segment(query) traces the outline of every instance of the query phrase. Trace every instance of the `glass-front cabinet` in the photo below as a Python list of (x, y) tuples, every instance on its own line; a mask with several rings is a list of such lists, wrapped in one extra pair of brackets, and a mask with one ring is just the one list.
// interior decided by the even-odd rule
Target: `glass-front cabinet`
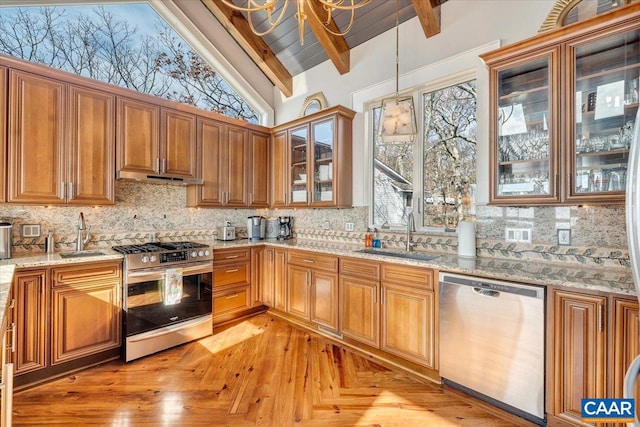
[[(272, 170), (272, 182), (280, 183), (282, 180), (275, 174), (286, 173), (286, 183), (284, 187), (288, 189), (284, 197), (271, 197), (283, 201), (278, 203), (274, 203), (273, 207), (350, 207), (352, 203), (352, 122), (355, 112), (340, 106), (334, 106), (279, 126), (273, 129), (274, 140), (281, 141), (283, 133), (287, 135), (287, 160), (274, 158), (274, 164), (288, 165), (285, 172), (279, 170)], [(279, 195), (280, 185), (271, 193)], [(277, 153), (273, 151), (273, 158)]]
[(636, 4), (574, 25), (560, 31), (545, 33), (520, 43), (481, 55), (489, 69), (490, 105), (490, 203), (509, 205), (600, 203), (619, 203), (624, 201), (626, 173), (632, 132), (638, 107), (640, 68), (640, 15)]
[(598, 197), (604, 200), (618, 199), (625, 193), (626, 174), (633, 129), (638, 108), (640, 69), (640, 29), (619, 32), (596, 40), (590, 39), (569, 45), (568, 50), (574, 76), (567, 84), (575, 95), (572, 100), (573, 113), (567, 120), (573, 124), (568, 135), (569, 183), (568, 200), (583, 201)]
[(507, 63), (494, 70), (494, 79), (497, 109), (494, 110), (494, 122), (495, 142), (492, 146), (493, 171), (492, 175), (493, 201), (516, 198), (524, 199), (536, 203), (558, 202), (557, 183), (557, 124), (555, 108), (556, 84), (558, 78), (557, 65), (558, 49), (553, 49), (525, 60)]

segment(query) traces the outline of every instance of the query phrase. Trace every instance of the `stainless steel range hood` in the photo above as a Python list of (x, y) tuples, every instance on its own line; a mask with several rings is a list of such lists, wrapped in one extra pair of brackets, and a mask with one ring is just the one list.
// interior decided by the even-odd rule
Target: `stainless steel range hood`
[(182, 185), (203, 184), (203, 178), (197, 178), (178, 176), (174, 176), (165, 174), (159, 175), (150, 175), (142, 172), (120, 171), (116, 173), (116, 179), (131, 179), (141, 181)]

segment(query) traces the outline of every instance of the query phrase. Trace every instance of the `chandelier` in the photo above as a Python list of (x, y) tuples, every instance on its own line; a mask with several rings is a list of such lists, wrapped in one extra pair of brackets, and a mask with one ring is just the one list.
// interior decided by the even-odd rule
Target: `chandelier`
[[(304, 46), (304, 27), (306, 19), (308, 18), (307, 12), (309, 9), (318, 22), (322, 24), (325, 30), (330, 33), (337, 36), (344, 36), (351, 28), (354, 21), (355, 10), (367, 4), (371, 0), (291, 0), (296, 3), (297, 10), (295, 16), (298, 22), (300, 43)], [(253, 33), (259, 36), (263, 36), (270, 33), (281, 23), (288, 6), (289, 0), (284, 0), (283, 5), (274, 20), (274, 13), (279, 0), (246, 0), (246, 6), (237, 6), (230, 0), (219, 0), (223, 3), (236, 10), (246, 12), (248, 16), (247, 20)], [(351, 12), (350, 20), (346, 28), (342, 31), (334, 24), (331, 13), (335, 10), (345, 10)], [(261, 16), (266, 15), (268, 26), (266, 30), (260, 31), (255, 28), (252, 17), (252, 13), (259, 13), (262, 12)], [(319, 16), (311, 2), (318, 4), (323, 8), (323, 16)]]

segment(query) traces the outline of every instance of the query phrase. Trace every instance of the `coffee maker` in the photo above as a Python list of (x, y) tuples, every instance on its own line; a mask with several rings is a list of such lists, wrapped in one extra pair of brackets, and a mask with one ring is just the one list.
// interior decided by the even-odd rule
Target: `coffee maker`
[(278, 219), (279, 230), (277, 238), (279, 240), (284, 240), (292, 238), (293, 216), (279, 216)]
[(263, 240), (265, 237), (265, 218), (261, 216), (249, 216), (247, 220), (247, 233), (249, 241), (254, 241)]

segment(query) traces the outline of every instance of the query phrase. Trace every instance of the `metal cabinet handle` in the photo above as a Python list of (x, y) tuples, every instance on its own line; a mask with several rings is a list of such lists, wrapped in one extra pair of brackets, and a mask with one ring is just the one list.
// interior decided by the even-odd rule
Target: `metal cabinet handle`
[(74, 183), (72, 182), (69, 183), (68, 197), (68, 200), (70, 200), (74, 199), (75, 195), (74, 188)]
[(304, 259), (303, 262), (308, 263), (314, 263), (314, 260)]
[(378, 289), (377, 284), (375, 287), (374, 285), (373, 302), (374, 304), (377, 303), (377, 297)]
[(165, 173), (167, 169), (167, 162), (166, 158), (163, 158), (162, 161), (162, 166), (161, 173)]
[(230, 256), (226, 256), (225, 259), (234, 259), (240, 257), (237, 255), (228, 255)]
[(229, 269), (231, 270), (226, 270), (226, 273), (229, 273), (238, 272), (238, 269)]
[(604, 331), (604, 309), (603, 305), (598, 305), (598, 320), (597, 318), (598, 324), (598, 331), (600, 332)]
[(248, 202), (251, 205), (253, 202), (253, 193), (249, 193)]
[(239, 296), (240, 295), (236, 293), (236, 294), (231, 295), (224, 297), (227, 299), (231, 299), (235, 298)]
[(65, 197), (65, 184), (66, 183), (62, 182), (60, 184), (60, 191), (59, 195), (61, 199), (64, 199)]

